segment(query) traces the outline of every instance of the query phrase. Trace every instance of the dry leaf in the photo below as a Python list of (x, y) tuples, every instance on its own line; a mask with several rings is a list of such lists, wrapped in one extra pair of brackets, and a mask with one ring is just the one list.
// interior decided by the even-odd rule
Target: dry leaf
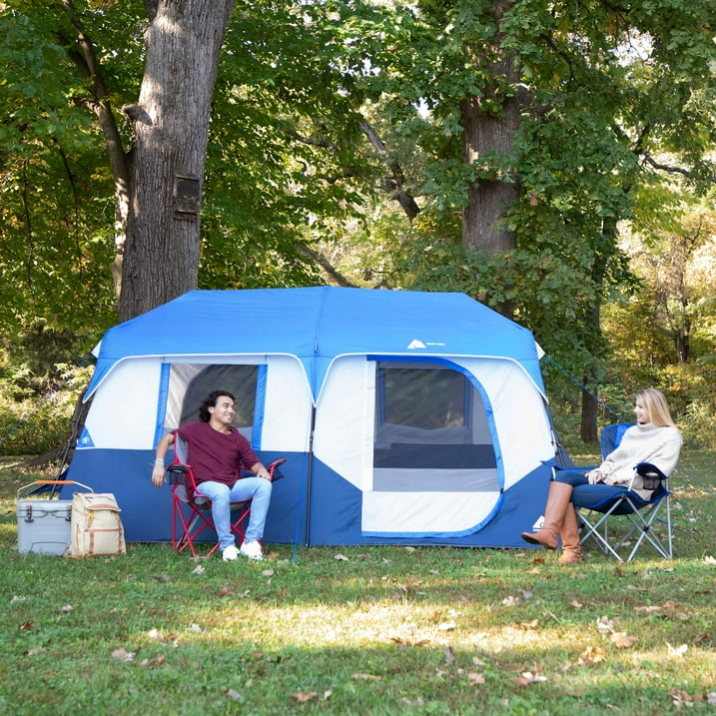
[(454, 663), (455, 659), (454, 653), (451, 647), (447, 647), (443, 652), (445, 656), (445, 661), (448, 666)]
[(410, 552), (415, 552), (416, 550), (416, 548), (411, 546), (406, 546), (405, 549), (405, 551)]
[(473, 686), (485, 684), (485, 679), (482, 673), (476, 672), (469, 672), (467, 673), (469, 685)]
[(273, 576), (274, 572), (274, 570), (272, 569), (267, 569), (262, 571), (262, 576), (267, 577)]
[(707, 695), (707, 703), (711, 706), (716, 706), (716, 692), (709, 692)]
[(577, 609), (579, 609), (583, 607), (583, 604), (576, 600), (574, 600), (569, 604), (573, 607)]
[(403, 696), (400, 700), (401, 703), (407, 706), (420, 706), (424, 705), (424, 701), (422, 697), (419, 697), (413, 701)]
[(397, 643), (404, 647), (419, 647), (424, 646), (430, 643), (430, 639), (425, 639), (414, 641), (401, 637), (391, 637), (392, 641)]
[(536, 630), (538, 627), (538, 619), (535, 619), (530, 622), (520, 624), (519, 627), (526, 630)]
[(472, 661), (476, 666), (485, 666), (486, 662), (476, 656), (473, 656)]
[(238, 692), (233, 689), (227, 689), (223, 691), (223, 693), (234, 700), (240, 700), (243, 696)]
[(595, 647), (589, 647), (579, 655), (578, 664), (607, 662), (605, 653), (601, 648)]
[(232, 591), (228, 586), (224, 586), (220, 588), (219, 592), (219, 596), (224, 597), (232, 595)]
[(43, 647), (36, 647), (38, 648), (31, 649), (25, 652), (24, 653), (25, 656), (34, 656), (40, 653), (42, 653), (46, 651), (47, 650)]
[(338, 554), (334, 555), (334, 560), (341, 561), (349, 561), (349, 560), (345, 555), (341, 554)]
[(603, 616), (597, 619), (596, 623), (598, 631), (602, 633), (609, 633), (614, 631), (614, 627), (618, 624), (618, 619), (613, 620), (608, 618), (607, 616)]
[(34, 624), (33, 621), (28, 621), (20, 625), (19, 629), (22, 631), (28, 631), (32, 629)]
[(502, 604), (506, 606), (511, 607), (519, 605), (520, 601), (517, 597), (510, 595), (502, 600)]
[(365, 681), (374, 680), (380, 680), (383, 678), (378, 675), (367, 674), (361, 673), (355, 673), (351, 675), (351, 679), (358, 680), (367, 680)]
[(669, 693), (672, 699), (672, 702), (678, 711), (685, 706), (689, 707), (693, 706), (693, 700), (691, 696), (685, 691), (678, 689), (672, 689)]
[(304, 703), (309, 701), (317, 697), (317, 691), (312, 691), (310, 692), (296, 692), (291, 695), (291, 699), (292, 698), (299, 703)]
[(196, 574), (200, 575), (205, 573), (205, 569), (202, 565), (197, 565), (197, 566), (192, 572), (192, 574)]
[(20, 603), (25, 601), (29, 598), (25, 596), (21, 596), (15, 595), (10, 599), (10, 604)]
[(532, 596), (532, 592), (527, 590), (521, 589), (521, 588), (517, 590), (522, 594), (522, 597), (526, 600), (530, 599)]
[(704, 557), (704, 562), (707, 564), (716, 565), (716, 558), (713, 558), (715, 557), (709, 555), (709, 556)]
[(524, 672), (520, 675), (529, 682), (527, 683), (537, 683), (546, 682), (547, 678), (536, 670)]
[(450, 631), (456, 629), (456, 623), (453, 621), (448, 621), (450, 622), (445, 622), (440, 624), (437, 628), (442, 631)]
[(62, 612), (69, 612), (73, 611), (73, 606), (68, 604), (61, 607), (60, 610)]
[(139, 666), (144, 667), (161, 665), (165, 660), (165, 655), (159, 655), (151, 659), (145, 659), (140, 662)]
[(135, 654), (127, 651), (123, 648), (119, 648), (111, 653), (111, 657), (119, 660), (128, 662), (133, 660)]
[(619, 648), (627, 648), (631, 647), (635, 643), (635, 639), (629, 636), (624, 632), (613, 632), (610, 636), (610, 640)]
[(517, 686), (520, 686), (525, 687), (530, 685), (531, 681), (523, 676), (518, 676), (516, 677), (515, 678), (515, 682)]
[(683, 644), (678, 647), (674, 647), (667, 642), (667, 646), (668, 654), (669, 658), (682, 658), (688, 649), (688, 644)]

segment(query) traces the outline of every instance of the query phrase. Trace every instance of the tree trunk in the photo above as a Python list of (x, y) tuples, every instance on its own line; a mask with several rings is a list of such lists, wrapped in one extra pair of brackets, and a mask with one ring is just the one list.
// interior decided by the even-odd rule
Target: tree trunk
[(126, 321), (197, 287), (199, 261), (200, 203), (211, 103), (222, 43), (234, 0), (159, 0), (146, 35), (147, 51), (145, 70), (138, 104), (123, 108), (133, 123), (135, 144), (123, 268), (119, 320)]
[[(463, 130), (463, 158), (465, 163), (471, 165), (491, 163), (491, 156), (513, 156), (513, 143), (520, 127), (520, 113), (525, 97), (521, 90), (514, 90), (519, 79), (514, 66), (514, 53), (500, 48), (503, 36), (499, 28), (502, 17), (512, 4), (512, 0), (493, 0), (493, 12), (498, 29), (488, 53), (473, 54), (473, 63), (477, 66), (487, 63), (494, 79), (491, 86), (483, 88), (484, 94), (480, 97), (474, 96), (464, 99), (460, 106)], [(468, 249), (479, 247), (491, 254), (501, 254), (516, 248), (516, 233), (497, 224), (504, 217), (506, 208), (519, 197), (518, 179), (515, 175), (504, 176), (494, 169), (489, 176), (482, 178), (468, 187), (468, 201), (463, 211), (462, 232), (462, 245)]]

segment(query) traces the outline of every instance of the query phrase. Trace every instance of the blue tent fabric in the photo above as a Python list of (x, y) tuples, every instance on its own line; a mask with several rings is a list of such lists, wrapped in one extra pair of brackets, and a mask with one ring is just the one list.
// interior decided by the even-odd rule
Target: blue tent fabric
[[(181, 423), (184, 396), (198, 393), (194, 379), (203, 371), (259, 368), (250, 440), (264, 463), (285, 456), (284, 479), (275, 484), (264, 537), (267, 542), (317, 544), (428, 544), (525, 548), (519, 534), (539, 519), (551, 472), (543, 463), (560, 451), (549, 417), (540, 368), (539, 349), (531, 332), (463, 294), (322, 287), (217, 291), (193, 291), (106, 332), (99, 347), (96, 369), (84, 396), (93, 402), (69, 470), (69, 478), (117, 496), (128, 541), (162, 541), (170, 538), (170, 491), (153, 488), (150, 479), (155, 448), (163, 433)], [(449, 375), (445, 390), (445, 421), (438, 425), (395, 421), (395, 403), (381, 402), (394, 386), (383, 373)], [(415, 391), (416, 404), (431, 405), (437, 402)], [(456, 419), (451, 411), (451, 390), (458, 390)]]
[[(223, 355), (231, 352), (293, 355), (302, 362), (315, 402), (331, 360), (340, 355), (375, 353), (386, 355), (476, 355), (510, 358), (520, 363), (539, 389), (544, 392), (536, 345), (529, 331), (463, 294), (389, 291), (328, 287), (310, 287), (291, 289), (264, 289), (240, 291), (193, 291), (108, 331), (102, 341), (95, 372), (86, 392), (86, 400), (92, 395), (109, 371), (119, 362), (137, 356), (190, 355)], [(176, 330), (166, 331), (167, 325), (176, 326)], [(238, 328), (229, 332), (227, 325)]]

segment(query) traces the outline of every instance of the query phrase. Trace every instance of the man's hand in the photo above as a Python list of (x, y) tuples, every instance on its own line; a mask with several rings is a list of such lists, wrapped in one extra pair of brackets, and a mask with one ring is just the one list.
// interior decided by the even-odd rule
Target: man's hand
[(588, 472), (587, 477), (590, 484), (596, 484), (603, 481), (604, 477), (601, 471), (597, 469)]
[(165, 469), (163, 464), (155, 463), (153, 470), (152, 477), (152, 482), (156, 488), (161, 488), (164, 482), (165, 478)]
[(270, 482), (272, 481), (272, 477), (268, 471), (263, 465), (259, 464), (255, 469), (254, 474), (258, 477), (268, 480)]

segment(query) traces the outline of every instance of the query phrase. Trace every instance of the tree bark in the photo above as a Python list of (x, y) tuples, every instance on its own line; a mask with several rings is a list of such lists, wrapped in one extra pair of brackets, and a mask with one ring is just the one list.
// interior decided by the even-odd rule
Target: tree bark
[[(492, 0), (493, 12), (498, 29), (488, 53), (473, 54), (473, 62), (476, 67), (488, 62), (490, 72), (494, 78), (490, 86), (483, 88), (484, 96), (472, 96), (463, 100), (460, 106), (463, 130), (463, 159), (467, 165), (488, 164), (493, 156), (513, 156), (513, 143), (520, 128), (520, 115), (525, 93), (517, 88), (519, 79), (514, 66), (514, 54), (501, 48), (502, 34), (499, 30), (501, 18), (512, 5), (512, 0)], [(463, 210), (462, 233), (462, 244), (466, 249), (481, 248), (491, 254), (501, 254), (516, 248), (516, 233), (498, 225), (507, 207), (519, 198), (519, 184), (517, 175), (503, 176), (494, 170), (489, 176), (482, 178), (468, 187), (468, 201)]]
[(123, 108), (133, 124), (135, 140), (119, 314), (120, 322), (126, 321), (197, 287), (199, 262), (200, 201), (211, 104), (222, 43), (233, 6), (233, 0), (160, 0), (151, 10), (151, 23), (146, 35), (147, 52), (145, 68), (138, 104)]

